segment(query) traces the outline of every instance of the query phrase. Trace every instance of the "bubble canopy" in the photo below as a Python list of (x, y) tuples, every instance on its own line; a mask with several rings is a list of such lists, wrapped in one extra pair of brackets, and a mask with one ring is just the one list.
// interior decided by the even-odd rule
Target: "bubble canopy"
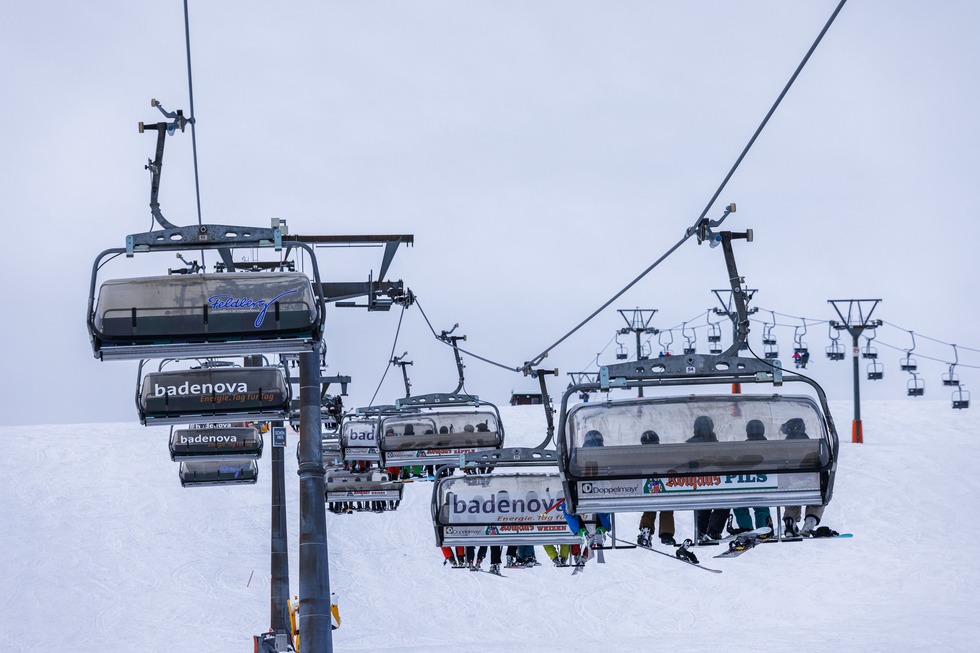
[(89, 322), (94, 354), (99, 359), (131, 359), (295, 352), (314, 350), (321, 337), (321, 309), (309, 277), (299, 272), (238, 272), (230, 273), (171, 275), (108, 280), (101, 285)]

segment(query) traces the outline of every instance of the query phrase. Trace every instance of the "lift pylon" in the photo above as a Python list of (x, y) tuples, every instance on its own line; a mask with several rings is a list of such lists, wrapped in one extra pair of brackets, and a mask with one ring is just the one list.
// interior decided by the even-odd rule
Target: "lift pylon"
[[(860, 378), (859, 361), (860, 349), (858, 340), (864, 330), (881, 326), (882, 320), (872, 320), (871, 316), (881, 299), (840, 299), (838, 300), (828, 300), (835, 310), (840, 318), (840, 322), (831, 321), (831, 326), (839, 331), (846, 330), (852, 337), (853, 377), (854, 407), (854, 417), (852, 425), (852, 443), (863, 443), (863, 430), (860, 409)], [(842, 309), (846, 303), (846, 313)]]

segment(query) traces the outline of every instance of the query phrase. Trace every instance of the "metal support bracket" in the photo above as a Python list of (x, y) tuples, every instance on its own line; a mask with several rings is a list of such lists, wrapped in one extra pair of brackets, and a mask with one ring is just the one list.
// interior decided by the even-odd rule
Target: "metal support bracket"
[(260, 228), (241, 226), (206, 224), (195, 226), (170, 228), (126, 236), (126, 256), (131, 257), (137, 252), (185, 250), (203, 248), (211, 249), (233, 247), (275, 247), (278, 252), (282, 244), (282, 236), (279, 228)]

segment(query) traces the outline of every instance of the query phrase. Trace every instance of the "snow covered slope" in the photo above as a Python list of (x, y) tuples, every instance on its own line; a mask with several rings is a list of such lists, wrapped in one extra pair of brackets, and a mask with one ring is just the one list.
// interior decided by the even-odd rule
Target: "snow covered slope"
[[(850, 403), (832, 405), (843, 439), (835, 498), (823, 517), (826, 525), (856, 534), (854, 539), (765, 545), (735, 559), (714, 560), (710, 549), (697, 550), (701, 559), (725, 572), (711, 575), (641, 550), (607, 551), (605, 565), (591, 565), (580, 575), (548, 566), (507, 571), (507, 579), (443, 567), (429, 518), (430, 483), (410, 484), (400, 510), (390, 514), (328, 515), (331, 589), (339, 595), (343, 625), (334, 635), (335, 651), (439, 651), (638, 651), (672, 647), (720, 648), (763, 647), (768, 651), (973, 651), (980, 636), (977, 549), (980, 533), (975, 508), (980, 486), (980, 417), (976, 410), (952, 411), (947, 402), (904, 400), (864, 404), (865, 444), (849, 443)], [(262, 458), (259, 482), (253, 486), (181, 489), (167, 451), (167, 429), (125, 424), (8, 427), (0, 429), (0, 450), (5, 467), (0, 486), (0, 627), (8, 639), (32, 651), (251, 651), (251, 636), (269, 627), (270, 457)], [(536, 445), (542, 440), (544, 417), (540, 407), (501, 408), (509, 445)], [(287, 470), (292, 593), (298, 590), (298, 476)], [(634, 538), (639, 514), (620, 514), (617, 522), (623, 537)], [(692, 534), (691, 514), (677, 513), (679, 537)], [(285, 460), (294, 462), (296, 437), (291, 434)]]

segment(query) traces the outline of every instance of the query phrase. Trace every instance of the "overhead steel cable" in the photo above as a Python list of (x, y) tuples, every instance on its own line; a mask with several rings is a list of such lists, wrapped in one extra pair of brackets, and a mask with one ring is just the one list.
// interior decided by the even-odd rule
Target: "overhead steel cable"
[[(471, 352), (456, 345), (456, 349), (462, 353), (464, 353), (474, 358), (495, 366), (511, 371), (516, 372), (521, 371), (522, 367), (511, 367), (478, 355)], [(433, 335), (438, 341), (447, 346), (453, 347), (453, 345), (439, 337), (439, 336), (419, 303), (417, 295), (415, 296), (414, 303), (418, 308)]]
[[(928, 356), (916, 351), (915, 354), (916, 358), (934, 361), (950, 365), (955, 362), (944, 359)], [(899, 347), (885, 342), (875, 337), (874, 342), (879, 345), (901, 352), (908, 352), (908, 348)], [(960, 367), (972, 369), (980, 369), (980, 365), (973, 365), (957, 362), (955, 367)], [(967, 349), (967, 348), (956, 345), (960, 349)], [(937, 340), (931, 339), (937, 342), (942, 342)], [(915, 336), (919, 337), (918, 332)]]
[(724, 179), (707, 204), (699, 217), (699, 221), (704, 218), (744, 158), (795, 81), (843, 7), (847, 0), (841, 0), (803, 58), (777, 98)]
[[(724, 189), (786, 95), (843, 7), (847, 0), (841, 0), (825, 24), (771, 107), (694, 223), (680, 240), (624, 287), (570, 330), (536, 356), (519, 366), (513, 367), (501, 364), (468, 352), (463, 352), (482, 361), (510, 370), (527, 372), (531, 368), (541, 363), (551, 351), (588, 323), (634, 286), (674, 252), (692, 236), (696, 234), (700, 226), (704, 223), (705, 217)], [(430, 322), (429, 326), (434, 336), (438, 337)]]
[[(954, 343), (946, 342), (938, 339), (923, 335), (918, 332), (914, 332), (917, 337), (950, 347), (954, 346)], [(958, 349), (976, 352), (980, 352), (980, 349), (972, 348), (960, 345), (955, 345)], [(889, 322), (883, 320), (883, 324), (908, 332), (909, 330)]]
[(402, 310), (399, 316), (399, 319), (394, 338), (391, 351), (388, 358), (388, 363), (382, 375), (378, 385), (368, 405), (369, 407), (374, 405), (375, 399), (386, 377), (387, 373), (391, 368), (395, 349), (396, 351), (397, 344), (404, 315), (406, 309), (405, 305), (402, 305)]
[(199, 226), (203, 224), (202, 219), (199, 178), (198, 161), (196, 142), (196, 114), (194, 108), (194, 98), (193, 91), (189, 23), (188, 1), (184, 0), (183, 4), (184, 8), (185, 39), (188, 85), (189, 95), (189, 103), (190, 117), (188, 121), (191, 127), (192, 145), (192, 152), (194, 171), (196, 202), (198, 221)]

